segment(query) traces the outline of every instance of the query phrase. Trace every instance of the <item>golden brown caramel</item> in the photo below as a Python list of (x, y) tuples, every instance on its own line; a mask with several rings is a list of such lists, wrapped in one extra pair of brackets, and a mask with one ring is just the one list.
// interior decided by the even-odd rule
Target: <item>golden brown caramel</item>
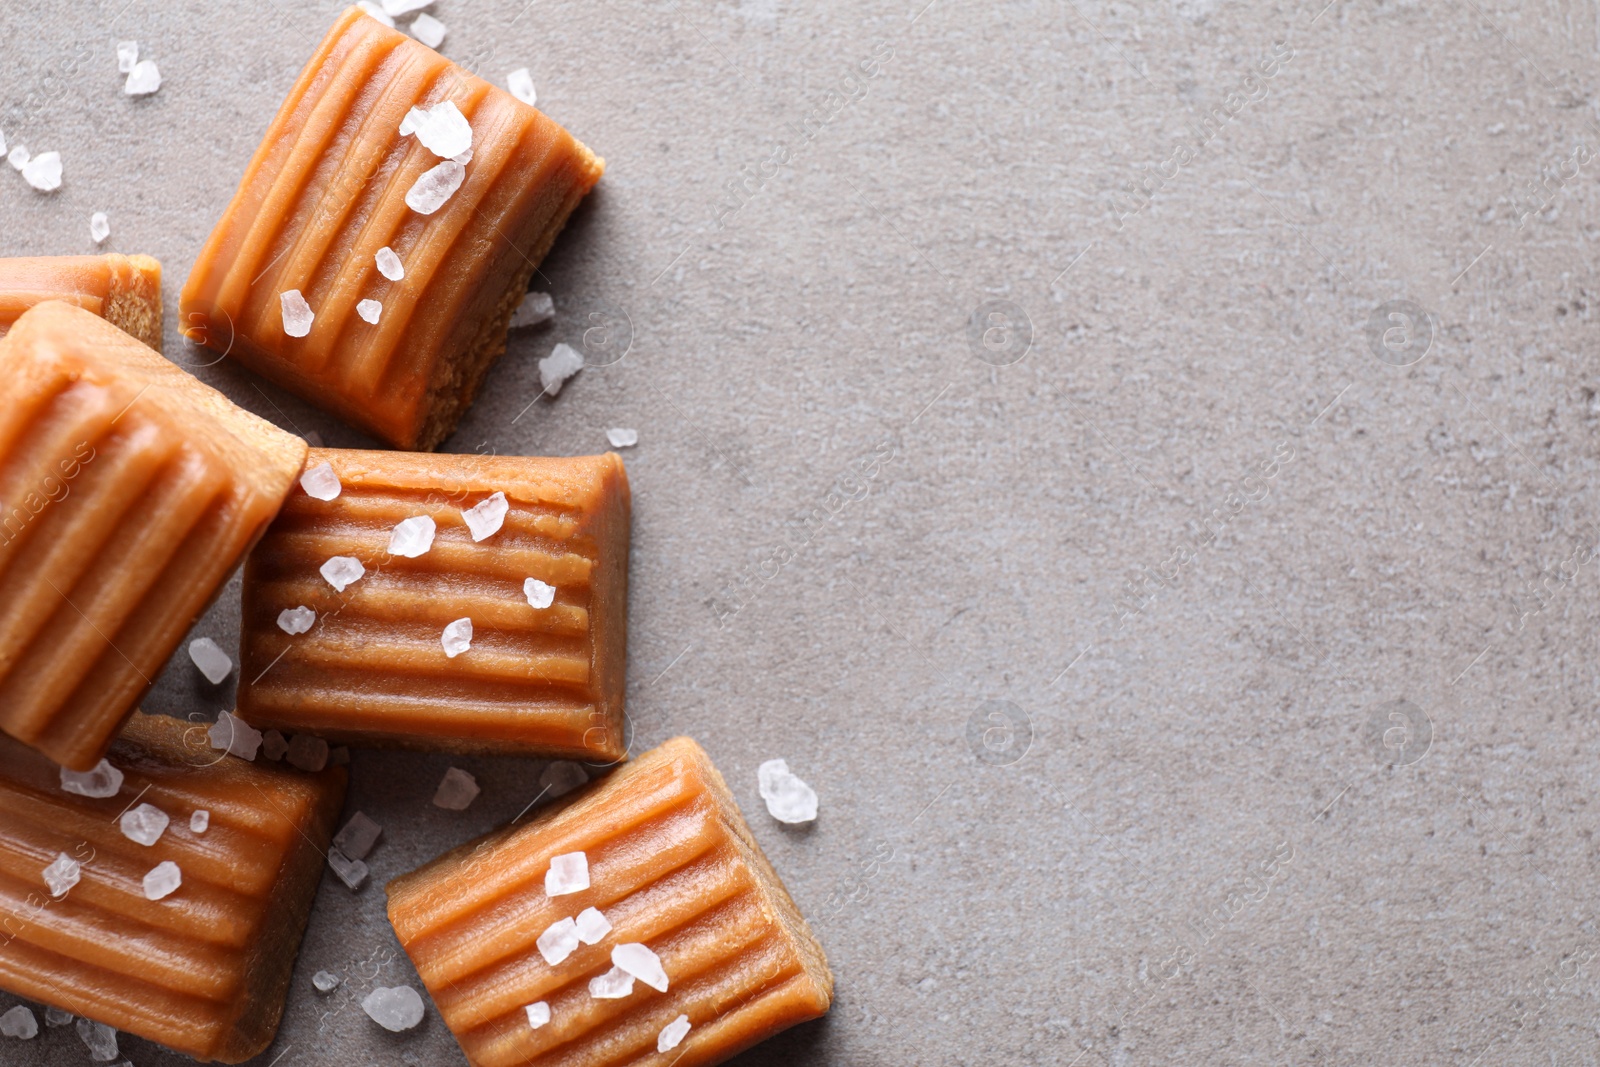
[[(136, 712), (106, 758), (126, 776), (117, 795), (96, 799), (63, 791), (58, 767), (15, 742), (0, 740), (0, 987), (204, 1059), (236, 1063), (264, 1050), (277, 1030), (292, 969), (347, 781), (342, 766), (310, 774), (276, 765), (257, 765), (210, 750), (203, 725)], [(152, 846), (125, 837), (118, 822), (123, 812), (143, 803), (159, 808), (171, 821)], [(145, 874), (164, 861), (181, 870), (181, 886), (160, 900), (146, 899)], [(57, 898), (41, 873), (62, 853), (79, 864), (79, 881)], [(192, 814), (204, 809), (210, 822), (201, 833), (191, 828)]]
[(14, 322), (28, 309), (47, 300), (61, 300), (99, 315), (153, 349), (160, 350), (162, 310), (160, 290), (161, 266), (150, 256), (109, 254), (96, 256), (46, 257), (0, 259), (0, 337), (4, 336)]
[[(222, 352), (397, 447), (431, 449), (452, 430), (494, 360), (504, 352), (508, 320), (567, 217), (600, 176), (604, 164), (553, 120), (404, 35), (351, 8), (338, 18), (287, 97), (182, 289), (180, 323), (187, 336)], [(421, 175), (444, 162), (399, 127), (411, 107), (430, 107), (453, 100), (473, 127), (472, 153), (463, 183), (437, 212), (425, 216), (407, 206), (406, 196)], [(280, 295), (298, 289), (316, 316), (308, 335), (296, 338), (285, 333)], [(387, 246), (400, 257), (405, 277), (393, 282), (378, 271), (374, 255)], [(371, 298), (383, 306), (376, 325), (359, 318), (357, 304)]]
[[(695, 741), (678, 737), (621, 768), (565, 805), (462, 846), (387, 885), (391, 924), (473, 1067), (605, 1067), (616, 1064), (713, 1065), (795, 1023), (823, 1015), (831, 1003), (833, 982), (822, 950), (750, 833), (721, 777)], [(669, 981), (663, 993), (641, 981), (622, 999), (595, 999), (588, 982), (610, 971), (615, 946), (642, 943), (657, 955)], [(581, 944), (560, 963), (548, 964), (535, 942), (552, 924), (593, 906), (613, 928), (595, 944)], [(590, 887), (551, 898), (543, 883), (553, 857), (579, 851), (586, 855)], [(681, 1014), (691, 1026), (678, 1047), (658, 1054), (659, 1034)], [(533, 1029), (525, 1008), (541, 1001), (549, 1007), (550, 1022)]]
[[(247, 562), (244, 574), (238, 714), (257, 728), (316, 734), (332, 741), (491, 753), (517, 753), (608, 761), (624, 756), (623, 715), (630, 494), (622, 461), (614, 454), (574, 458), (530, 458), (312, 449), (306, 469), (329, 463), (343, 487), (336, 499), (318, 500), (297, 487)], [(418, 515), (434, 520), (432, 548), (414, 559), (388, 553), (394, 526)], [(475, 542), (462, 513), (503, 492), (508, 506), (502, 528)], [(359, 559), (365, 574), (338, 592), (319, 571), (333, 556)], [(462, 618), (472, 619), (471, 648), (450, 658), (441, 640), (446, 626)], [(282, 612), (303, 607), (317, 612), (310, 631), (291, 634), (278, 624)], [(556, 587), (549, 607), (533, 607), (523, 586), (529, 578)]]
[(75, 770), (94, 766), (131, 709), (275, 512), (300, 469), (307, 445), (238, 407), (109, 323), (85, 310), (52, 300), (23, 313), (0, 344), (0, 565), (0, 729)]

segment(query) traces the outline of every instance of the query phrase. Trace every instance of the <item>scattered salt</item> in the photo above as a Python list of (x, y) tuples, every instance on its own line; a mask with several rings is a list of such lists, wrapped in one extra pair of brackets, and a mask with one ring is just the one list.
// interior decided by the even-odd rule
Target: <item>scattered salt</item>
[(66, 1025), (72, 1022), (75, 1017), (72, 1013), (52, 1006), (47, 1006), (45, 1010), (46, 1026), (52, 1028)]
[(580, 943), (574, 920), (569, 917), (560, 920), (550, 926), (538, 937), (536, 944), (541, 954), (548, 964), (555, 966), (562, 962), (576, 950)]
[(540, 1001), (525, 1006), (525, 1011), (530, 1028), (537, 1029), (545, 1025), (550, 1021), (551, 1013), (548, 1002)]
[(578, 938), (585, 944), (594, 945), (614, 928), (599, 910), (589, 907), (580, 912), (575, 921)]
[(39, 1027), (36, 1017), (30, 1009), (23, 1005), (16, 1005), (0, 1015), (0, 1034), (6, 1037), (27, 1040), (36, 1037), (39, 1031)]
[(379, 5), (371, 0), (358, 0), (356, 6), (367, 14), (390, 28), (394, 28), (395, 22)]
[(209, 745), (214, 749), (225, 750), (238, 757), (253, 761), (256, 757), (262, 741), (262, 733), (225, 709), (219, 715), (217, 722), (208, 729)]
[(473, 159), (473, 150), (470, 148), (450, 159), (464, 167)]
[(758, 770), (759, 793), (766, 802), (769, 813), (779, 821), (790, 824), (809, 822), (817, 818), (818, 796), (811, 787), (790, 772), (785, 759), (763, 761)]
[(157, 64), (150, 60), (141, 60), (136, 63), (128, 74), (124, 87), (125, 94), (132, 96), (141, 96), (153, 94), (161, 87), (162, 80)]
[(391, 16), (400, 16), (430, 6), (433, 0), (381, 0), (384, 11)]
[(286, 609), (280, 612), (277, 618), (277, 626), (288, 635), (297, 635), (308, 631), (314, 623), (316, 618), (316, 611), (302, 605), (294, 608)]
[(180, 868), (173, 861), (162, 861), (147, 873), (143, 879), (143, 890), (146, 898), (153, 901), (163, 899), (175, 891), (181, 884), (182, 880)]
[(21, 169), (24, 178), (34, 189), (47, 192), (60, 188), (62, 175), (62, 166), (59, 153), (52, 151), (43, 153), (28, 160)]
[(447, 624), (441, 635), (441, 644), (448, 658), (453, 658), (470, 649), (473, 633), (472, 620), (467, 616)]
[(388, 548), (389, 554), (410, 558), (418, 557), (429, 551), (433, 543), (436, 531), (435, 521), (428, 515), (410, 517), (402, 521), (393, 528)]
[(76, 1032), (88, 1049), (91, 1060), (99, 1062), (110, 1062), (118, 1056), (117, 1030), (110, 1026), (84, 1018), (78, 1018), (75, 1024)]
[(420, 176), (406, 194), (405, 201), (408, 207), (422, 215), (431, 215), (446, 203), (464, 181), (465, 171), (464, 166), (447, 157), (445, 160)]
[(342, 981), (339, 977), (325, 970), (320, 970), (312, 976), (312, 984), (319, 993), (329, 993), (338, 987)]
[(391, 1031), (398, 1032), (411, 1029), (421, 1021), (425, 1009), (420, 995), (410, 986), (376, 988), (362, 1000), (362, 1008), (378, 1024)]
[(375, 263), (380, 273), (386, 278), (392, 281), (402, 280), (404, 276), (404, 267), (396, 253), (390, 247), (386, 246), (375, 252)]
[(325, 562), (318, 572), (337, 592), (343, 592), (347, 586), (361, 578), (366, 571), (359, 559), (346, 556), (334, 556)]
[(333, 839), (333, 843), (345, 855), (352, 859), (364, 860), (375, 845), (382, 832), (381, 826), (358, 810)]
[(584, 367), (583, 358), (572, 348), (564, 343), (558, 343), (552, 350), (550, 355), (540, 360), (538, 365), (543, 391), (553, 397), (558, 395), (564, 383)]
[(233, 663), (224, 651), (210, 638), (205, 637), (192, 641), (188, 647), (188, 652), (192, 662), (212, 684), (220, 683), (232, 672)]
[(198, 809), (191, 814), (189, 825), (191, 832), (201, 834), (208, 830), (210, 819), (210, 813), (208, 809)]
[[(421, 144), (439, 157), (449, 160), (471, 149), (473, 142), (472, 127), (453, 100), (446, 100), (429, 109), (411, 108), (404, 120)], [(431, 17), (424, 15), (419, 20)]]
[(362, 319), (370, 324), (378, 323), (382, 310), (382, 302), (372, 299), (364, 299), (357, 303), (357, 313)]
[(455, 811), (465, 810), (481, 792), (473, 775), (459, 768), (450, 767), (442, 778), (432, 801), (434, 805), (443, 809)]
[(680, 1014), (675, 1020), (663, 1028), (658, 1037), (657, 1047), (659, 1053), (667, 1052), (677, 1047), (690, 1030), (690, 1023), (686, 1015)]
[(612, 951), (611, 957), (614, 964), (658, 991), (665, 992), (668, 988), (668, 979), (657, 954), (644, 945), (636, 942), (616, 946)]
[(611, 428), (606, 431), (606, 436), (609, 443), (613, 448), (622, 448), (635, 446), (638, 441), (638, 434), (636, 430), (631, 428)]
[(288, 744), (287, 759), (290, 764), (302, 770), (310, 772), (319, 772), (326, 767), (330, 748), (325, 740), (308, 734), (296, 734)]
[(635, 980), (634, 976), (613, 965), (609, 971), (590, 980), (589, 989), (591, 996), (596, 999), (618, 999), (626, 997), (632, 993)]
[(20, 144), (11, 149), (6, 158), (13, 168), (20, 172), (31, 158), (28, 149)]
[(315, 316), (308, 303), (297, 288), (281, 293), (280, 298), (283, 328), (286, 335), (296, 338), (305, 337), (310, 332)]
[(288, 750), (288, 741), (281, 732), (275, 729), (269, 729), (263, 733), (262, 754), (268, 759), (274, 761), (281, 760)]
[(507, 88), (515, 98), (531, 106), (536, 104), (536, 90), (529, 69), (525, 67), (510, 71), (506, 77)]
[(90, 223), (90, 234), (93, 241), (98, 244), (104, 242), (110, 234), (108, 216), (103, 212), (92, 212)]
[(324, 461), (301, 475), (300, 484), (303, 490), (317, 500), (330, 501), (337, 498), (342, 493), (342, 483), (331, 467), (331, 463)]
[(327, 856), (328, 864), (349, 889), (356, 890), (364, 883), (369, 873), (369, 868), (362, 860), (348, 858), (338, 847), (330, 847)]
[(60, 898), (79, 882), (81, 875), (81, 865), (65, 853), (58, 853), (57, 857), (43, 869), (43, 877), (53, 897)]
[(155, 845), (170, 824), (170, 817), (160, 809), (148, 803), (142, 803), (123, 813), (120, 819), (120, 828), (124, 836), (133, 841), (147, 847)]
[(498, 491), (468, 510), (463, 508), (462, 514), (473, 540), (478, 543), (499, 531), (508, 512), (508, 503), (504, 492)]
[(547, 795), (553, 798), (561, 796), (587, 783), (588, 779), (587, 774), (579, 764), (571, 761), (556, 761), (547, 766), (541, 774), (539, 780)]
[(410, 34), (419, 41), (432, 48), (437, 48), (442, 42), (447, 33), (447, 28), (443, 23), (430, 15), (425, 13), (418, 16), (411, 24), (409, 28)]
[(529, 292), (524, 297), (513, 314), (508, 325), (508, 329), (520, 329), (543, 323), (553, 318), (555, 311), (553, 298), (549, 293), (539, 292)]
[(64, 767), (60, 768), (60, 786), (63, 791), (91, 798), (104, 798), (115, 796), (120, 789), (124, 779), (123, 773), (102, 758), (92, 770), (85, 772), (72, 771)]
[(582, 851), (553, 856), (545, 878), (545, 887), (547, 895), (552, 897), (574, 893), (589, 888), (590, 882), (586, 853)]
[(115, 49), (119, 73), (127, 74), (132, 71), (137, 61), (138, 51), (138, 44), (134, 41), (124, 41), (118, 43)]

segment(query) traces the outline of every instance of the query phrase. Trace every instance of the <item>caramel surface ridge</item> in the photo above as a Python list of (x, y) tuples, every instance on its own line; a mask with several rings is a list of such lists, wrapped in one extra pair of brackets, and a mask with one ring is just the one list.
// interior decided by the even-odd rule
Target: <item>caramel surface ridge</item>
[(0, 337), (4, 336), (19, 316), (32, 307), (48, 300), (62, 300), (100, 316), (151, 348), (160, 351), (162, 336), (161, 268), (158, 261), (146, 255), (107, 254), (95, 256), (0, 258)]

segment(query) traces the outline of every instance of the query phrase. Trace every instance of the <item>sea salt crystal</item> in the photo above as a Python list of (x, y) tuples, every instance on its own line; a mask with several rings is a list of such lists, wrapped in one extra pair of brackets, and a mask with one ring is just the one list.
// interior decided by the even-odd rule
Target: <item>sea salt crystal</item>
[(52, 1006), (47, 1006), (45, 1010), (46, 1027), (53, 1028), (66, 1025), (72, 1022), (75, 1017), (72, 1013)]
[(212, 684), (220, 683), (232, 672), (233, 663), (224, 651), (210, 638), (204, 637), (190, 642), (188, 652), (192, 662)]
[(548, 796), (552, 798), (559, 797), (587, 783), (588, 779), (587, 775), (580, 765), (571, 761), (556, 761), (547, 766), (541, 774), (539, 781)]
[(622, 448), (635, 446), (638, 441), (638, 434), (636, 430), (631, 428), (611, 428), (606, 431), (606, 436), (609, 443), (613, 448)]
[(381, 0), (384, 11), (391, 16), (400, 16), (430, 6), (434, 0)]
[(445, 160), (420, 176), (406, 194), (405, 201), (408, 207), (422, 215), (431, 215), (446, 203), (464, 181), (465, 171), (464, 166), (447, 157)]
[(379, 5), (371, 0), (358, 0), (356, 6), (367, 14), (390, 28), (394, 28), (395, 22)]
[(530, 292), (525, 295), (509, 321), (508, 329), (520, 329), (543, 323), (551, 319), (555, 313), (553, 298), (550, 293), (538, 292)]
[(508, 512), (508, 503), (504, 492), (497, 491), (488, 498), (469, 509), (463, 509), (462, 514), (473, 540), (479, 542), (499, 531)]
[(415, 39), (432, 48), (437, 48), (447, 34), (447, 27), (436, 18), (424, 13), (418, 16), (409, 26), (409, 32)]
[(691, 1025), (686, 1015), (680, 1014), (675, 1020), (663, 1028), (658, 1037), (657, 1047), (659, 1053), (667, 1052), (677, 1047), (689, 1031)]
[(531, 577), (525, 580), (523, 587), (524, 594), (530, 606), (539, 609), (549, 608), (553, 603), (556, 587)]
[[(470, 150), (473, 143), (473, 132), (471, 126), (454, 101), (446, 100), (428, 109), (412, 108), (405, 118), (405, 123), (420, 142), (437, 156), (449, 160)], [(431, 16), (419, 16), (419, 21)]]
[(141, 60), (136, 63), (128, 74), (124, 87), (125, 94), (132, 96), (141, 96), (153, 94), (161, 87), (162, 80), (157, 64), (150, 60)]
[(115, 50), (118, 72), (124, 74), (130, 73), (137, 61), (138, 53), (138, 44), (134, 41), (123, 41), (118, 43)]
[(550, 355), (540, 360), (538, 364), (542, 387), (545, 393), (552, 397), (558, 395), (564, 383), (584, 367), (583, 358), (572, 348), (564, 343), (558, 343), (552, 350)]
[(436, 531), (436, 524), (432, 518), (424, 515), (411, 517), (403, 520), (393, 528), (388, 548), (389, 554), (410, 558), (418, 557), (428, 552), (433, 543)]
[(0, 1015), (0, 1034), (6, 1037), (27, 1040), (36, 1037), (39, 1031), (37, 1019), (32, 1011), (24, 1005), (16, 1005)]
[(446, 810), (459, 811), (465, 810), (481, 792), (473, 775), (457, 767), (450, 767), (442, 778), (432, 801), (434, 805)]
[(148, 872), (143, 879), (143, 890), (146, 898), (153, 901), (163, 899), (178, 889), (182, 881), (180, 868), (173, 861), (162, 861)]
[(390, 247), (386, 246), (377, 251), (374, 258), (377, 269), (387, 280), (396, 281), (404, 279), (404, 267), (396, 253)]
[(208, 738), (212, 749), (225, 750), (238, 757), (252, 761), (256, 758), (263, 736), (261, 732), (228, 711), (220, 712), (217, 722), (208, 729)]
[(90, 223), (90, 232), (92, 240), (97, 244), (101, 243), (109, 237), (110, 231), (108, 216), (103, 212), (92, 212)]
[(43, 153), (28, 160), (21, 169), (24, 179), (36, 190), (49, 192), (57, 189), (61, 186), (62, 166), (59, 153), (53, 151)]
[(320, 970), (312, 976), (312, 984), (319, 993), (329, 993), (338, 987), (342, 981), (339, 977), (325, 970)]
[(382, 832), (381, 826), (358, 810), (332, 840), (343, 854), (353, 859), (364, 860), (375, 845)]
[(125, 779), (123, 773), (102, 758), (95, 767), (87, 772), (72, 771), (64, 767), (60, 769), (60, 785), (63, 791), (92, 798), (106, 798), (116, 795)]
[(530, 1028), (537, 1029), (545, 1025), (550, 1021), (551, 1013), (548, 1002), (540, 1001), (525, 1006), (525, 1011)]
[(294, 608), (286, 609), (280, 612), (277, 618), (277, 625), (284, 632), (292, 636), (307, 632), (315, 622), (317, 612), (303, 605)]
[(357, 303), (357, 313), (363, 320), (370, 324), (375, 324), (379, 322), (382, 310), (382, 302), (372, 299), (364, 299)]
[(464, 167), (473, 159), (473, 150), (469, 148), (451, 159)]
[(160, 809), (148, 803), (142, 803), (123, 814), (120, 819), (120, 828), (124, 836), (133, 841), (147, 847), (155, 845), (170, 824), (170, 817)]
[(348, 858), (338, 847), (330, 847), (326, 861), (343, 883), (351, 890), (356, 890), (364, 883), (369, 873), (369, 868), (362, 860)]
[(342, 483), (331, 467), (331, 463), (324, 461), (304, 473), (300, 479), (300, 485), (307, 494), (318, 500), (329, 501), (337, 498), (342, 493)]
[(448, 623), (441, 635), (441, 643), (448, 658), (453, 658), (470, 649), (473, 633), (472, 621), (468, 616)]
[(614, 965), (621, 968), (641, 981), (662, 993), (668, 990), (668, 979), (658, 956), (646, 946), (640, 943), (627, 943), (614, 947), (611, 956)]
[(283, 329), (286, 335), (296, 338), (308, 336), (315, 317), (308, 303), (297, 288), (281, 293), (280, 299)]
[(420, 995), (410, 986), (376, 988), (362, 1000), (363, 1010), (378, 1024), (391, 1031), (398, 1032), (411, 1029), (421, 1021), (425, 1009)]
[(99, 1062), (109, 1062), (117, 1058), (118, 1052), (117, 1033), (116, 1029), (108, 1025), (79, 1017), (74, 1025), (78, 1035), (88, 1049), (91, 1060)]
[(515, 98), (531, 106), (536, 104), (536, 90), (529, 69), (525, 67), (510, 71), (506, 77), (507, 88)]
[(550, 926), (538, 937), (536, 944), (541, 954), (548, 964), (555, 966), (562, 962), (576, 950), (580, 943), (574, 920), (570, 917), (561, 919)]
[(613, 965), (609, 971), (590, 980), (589, 989), (591, 996), (596, 999), (621, 999), (631, 994), (634, 986), (634, 976)]
[(592, 945), (597, 943), (614, 928), (599, 910), (589, 907), (580, 912), (575, 921), (577, 935), (584, 944)]
[(20, 172), (27, 163), (31, 157), (27, 148), (19, 144), (11, 149), (6, 158), (13, 168)]
[(325, 740), (306, 734), (297, 734), (290, 740), (287, 752), (287, 759), (290, 764), (302, 770), (310, 772), (319, 772), (326, 767), (330, 748)]
[(273, 761), (281, 760), (288, 750), (288, 741), (281, 732), (275, 729), (269, 729), (263, 733), (262, 755)]
[(336, 591), (343, 592), (345, 588), (362, 577), (366, 571), (359, 559), (346, 556), (334, 556), (325, 562), (318, 572)]
[(784, 823), (795, 824), (812, 821), (817, 817), (818, 803), (817, 795), (811, 787), (790, 772), (785, 759), (763, 761), (758, 770), (759, 791), (773, 817)]
[(198, 809), (191, 814), (189, 825), (191, 832), (202, 835), (208, 829), (210, 820), (210, 813), (208, 809)]
[(81, 875), (81, 865), (65, 853), (58, 853), (57, 857), (43, 869), (43, 877), (53, 897), (60, 898), (79, 882)]
[(553, 856), (545, 878), (545, 887), (547, 895), (551, 897), (579, 892), (590, 887), (590, 881), (586, 853), (582, 851)]

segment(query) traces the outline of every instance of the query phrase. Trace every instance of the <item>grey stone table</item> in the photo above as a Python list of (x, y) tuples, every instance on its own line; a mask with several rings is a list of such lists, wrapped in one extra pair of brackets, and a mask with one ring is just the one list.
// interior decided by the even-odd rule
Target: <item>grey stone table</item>
[[(742, 1064), (1593, 1064), (1600, 1049), (1600, 929), (1595, 925), (1600, 368), (1594, 337), (1600, 210), (1596, 8), (1564, 0), (1056, 3), (436, 1), (447, 53), (495, 78), (527, 65), (544, 108), (607, 158), (608, 172), (544, 265), (558, 319), (516, 340), (446, 450), (568, 455), (602, 450), (607, 426), (637, 427), (628, 701), (639, 747), (687, 732), (709, 749), (828, 952), (839, 982), (833, 1013), (746, 1054)], [(63, 154), (65, 183), (47, 196), (0, 170), (0, 255), (90, 252), (90, 212), (110, 214), (108, 249), (154, 253), (166, 266), (166, 353), (252, 411), (335, 446), (367, 445), (361, 435), (226, 361), (212, 366), (179, 341), (176, 291), (282, 96), (338, 8), (334, 0), (48, 0), (0, 7), (0, 127), (11, 142)], [(536, 793), (537, 763), (357, 751), (350, 802), (387, 827), (362, 892), (324, 878), (278, 1040), (261, 1065), (461, 1064), (436, 1013), (402, 1036), (379, 1031), (355, 1004), (361, 988), (417, 980), (384, 919), (381, 882), (515, 815)], [(820, 792), (820, 820), (798, 832), (771, 821), (756, 794), (757, 764), (780, 755)], [(554, 401), (538, 398), (535, 359), (600, 322), (619, 360), (583, 371)], [(150, 710), (213, 715), (232, 699), (179, 658), (146, 700)], [(135, 38), (166, 79), (153, 98), (124, 98), (112, 49)], [(0, 1045), (6, 1064), (87, 1063), (70, 1030)], [(477, 774), (484, 794), (463, 814), (431, 807), (432, 787), (453, 761)], [(195, 633), (237, 641), (237, 578)], [(143, 1041), (123, 1039), (137, 1067), (181, 1062)], [(345, 990), (324, 999), (309, 984), (318, 968), (345, 975)]]

